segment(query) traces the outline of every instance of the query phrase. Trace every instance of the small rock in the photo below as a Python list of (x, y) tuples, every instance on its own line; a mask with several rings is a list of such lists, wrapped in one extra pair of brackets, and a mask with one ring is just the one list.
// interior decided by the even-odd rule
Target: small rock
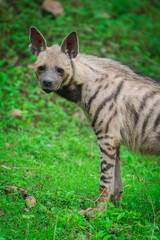
[(0, 209), (0, 217), (4, 215), (4, 211), (3, 213)]
[(9, 143), (5, 143), (6, 148), (7, 147), (10, 147), (10, 144)]
[(90, 177), (94, 177), (92, 178), (97, 179), (96, 176), (95, 176), (91, 174), (90, 173)]
[(78, 163), (78, 166), (81, 166), (82, 164), (82, 162), (80, 160)]
[(22, 194), (22, 197), (25, 198), (26, 198), (27, 194), (27, 191), (21, 188), (20, 188), (13, 186), (9, 186), (11, 187), (6, 187), (5, 190), (6, 194), (15, 193)]
[(26, 208), (23, 210), (26, 212), (30, 212), (30, 209)]
[(32, 172), (26, 172), (26, 175), (32, 175), (33, 177), (34, 173)]
[(36, 200), (33, 196), (27, 196), (25, 200), (26, 202), (27, 207), (31, 207), (30, 208), (35, 206)]
[(23, 116), (21, 115), (21, 111), (18, 109), (12, 109), (11, 111), (11, 115), (16, 118), (19, 117)]
[(45, 0), (42, 5), (42, 9), (46, 11), (51, 13), (55, 18), (59, 16), (63, 11), (63, 8), (60, 2), (49, 0)]

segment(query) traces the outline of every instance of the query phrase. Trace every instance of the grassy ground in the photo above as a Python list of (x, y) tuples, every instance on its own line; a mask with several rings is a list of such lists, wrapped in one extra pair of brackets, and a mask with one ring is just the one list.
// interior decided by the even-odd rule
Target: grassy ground
[[(82, 0), (61, 1), (64, 7), (64, 13), (56, 20), (49, 14), (42, 12), (40, 7), (42, 0), (4, 1), (0, 8), (1, 21), (0, 26), (0, 50), (1, 54), (0, 67), (0, 83), (1, 87), (0, 96), (1, 115), (0, 130), (0, 177), (0, 210), (5, 213), (0, 219), (0, 240), (21, 239), (104, 239), (159, 239), (160, 203), (159, 194), (160, 190), (159, 183), (160, 178), (158, 161), (160, 157), (145, 157), (131, 154), (126, 148), (121, 148), (123, 184), (124, 184), (123, 210), (113, 208), (112, 203), (107, 212), (99, 215), (95, 218), (87, 219), (79, 214), (79, 210), (89, 207), (95, 207), (99, 194), (99, 187), (100, 165), (98, 148), (95, 137), (80, 108), (54, 94), (48, 95), (41, 91), (33, 73), (27, 66), (36, 59), (28, 51), (28, 30), (31, 25), (36, 26), (46, 37), (50, 46), (53, 42), (60, 44), (66, 34), (73, 30), (78, 31), (80, 42), (80, 51), (103, 57), (107, 56), (127, 63), (135, 67), (140, 71), (160, 79), (160, 46), (159, 42), (160, 36), (160, 28), (159, 1), (140, 0), (122, 1), (114, 0), (110, 1)], [(25, 202), (23, 198), (14, 194), (10, 195), (5, 194), (4, 188), (12, 185), (26, 189), (29, 195), (34, 196), (38, 202), (30, 212), (25, 212)], [(12, 113), (13, 108), (21, 110), (21, 116), (15, 118)]]

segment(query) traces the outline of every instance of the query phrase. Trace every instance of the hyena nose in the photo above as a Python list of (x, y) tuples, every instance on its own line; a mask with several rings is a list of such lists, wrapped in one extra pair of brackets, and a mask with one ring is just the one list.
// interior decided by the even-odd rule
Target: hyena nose
[(43, 80), (43, 83), (42, 81), (43, 86), (48, 87), (50, 87), (51, 86), (53, 81), (49, 80)]

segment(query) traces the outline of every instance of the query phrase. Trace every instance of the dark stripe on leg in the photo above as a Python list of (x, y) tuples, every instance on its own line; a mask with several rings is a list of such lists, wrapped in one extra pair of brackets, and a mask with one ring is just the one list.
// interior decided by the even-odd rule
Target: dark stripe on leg
[(103, 120), (102, 120), (98, 123), (98, 127), (99, 125), (100, 127), (103, 122)]
[(106, 134), (107, 133), (109, 129), (109, 125), (112, 120), (112, 116), (111, 116), (108, 121), (106, 125), (106, 129), (105, 127)]
[(101, 169), (101, 173), (105, 173), (111, 168), (115, 166), (112, 164), (107, 164), (107, 166)]
[(106, 134), (107, 133), (109, 129), (109, 125), (112, 120), (116, 115), (117, 114), (117, 110), (115, 110), (115, 111), (111, 117), (109, 119), (106, 125), (105, 132), (106, 130)]
[(99, 131), (95, 132), (96, 136), (97, 136), (102, 133), (102, 130), (97, 130)]
[(100, 179), (100, 181), (103, 181), (105, 183), (110, 183), (110, 181), (107, 181), (107, 179), (103, 174)]
[(110, 135), (104, 135), (106, 136), (101, 136), (97, 138), (98, 140), (107, 139), (113, 139), (113, 137), (108, 136)]
[(117, 149), (116, 148), (112, 146), (108, 143), (104, 143), (104, 145), (109, 146), (113, 149)]
[(115, 152), (114, 154), (110, 154), (100, 146), (100, 151), (110, 158), (110, 159), (115, 160)]
[(103, 160), (102, 162), (101, 160), (101, 170), (103, 165), (107, 165), (107, 162)]

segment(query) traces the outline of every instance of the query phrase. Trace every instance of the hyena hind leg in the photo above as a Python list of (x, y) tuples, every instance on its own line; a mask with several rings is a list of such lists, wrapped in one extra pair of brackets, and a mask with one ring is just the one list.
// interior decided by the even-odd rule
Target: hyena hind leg
[(115, 206), (116, 207), (121, 207), (121, 203), (120, 202), (122, 201), (123, 187), (122, 182), (121, 171), (120, 156), (120, 152), (118, 147), (117, 151), (116, 160), (115, 166), (115, 170), (114, 187), (114, 191), (112, 195), (111, 196), (111, 201)]

